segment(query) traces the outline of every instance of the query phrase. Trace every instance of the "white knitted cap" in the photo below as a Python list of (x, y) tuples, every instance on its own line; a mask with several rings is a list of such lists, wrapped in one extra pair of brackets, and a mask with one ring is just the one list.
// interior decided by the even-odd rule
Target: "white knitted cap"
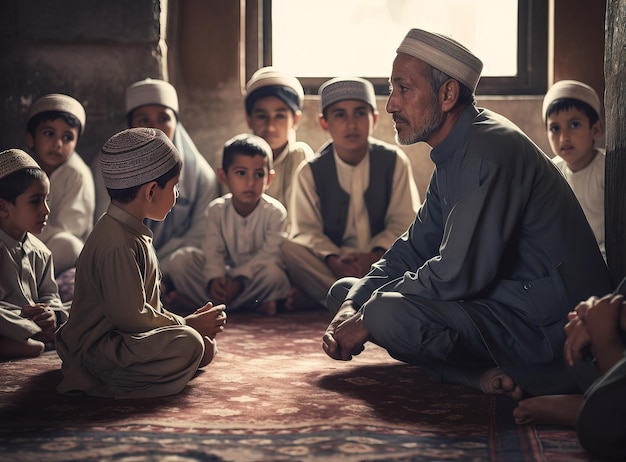
[(407, 54), (425, 62), (463, 84), (473, 91), (476, 89), (483, 66), (483, 62), (465, 47), (453, 39), (443, 35), (419, 29), (411, 29), (398, 48), (396, 52)]
[(66, 112), (77, 118), (80, 123), (80, 132), (81, 136), (85, 132), (86, 115), (85, 110), (81, 103), (72, 97), (64, 94), (52, 93), (40, 97), (30, 106), (28, 113), (28, 120), (32, 119), (35, 115), (45, 112), (55, 111)]
[(27, 168), (35, 168), (40, 169), (40, 167), (33, 157), (22, 150), (18, 149), (11, 149), (0, 152), (0, 179), (5, 177), (17, 171)]
[(112, 136), (103, 146), (99, 154), (102, 175), (106, 187), (112, 189), (125, 189), (145, 184), (158, 178), (166, 173), (182, 160), (179, 152), (163, 132), (157, 129), (140, 127), (127, 129)]
[(548, 91), (543, 99), (542, 110), (542, 116), (545, 123), (547, 112), (550, 105), (555, 101), (559, 99), (575, 99), (584, 102), (594, 109), (599, 118), (601, 115), (601, 105), (599, 97), (595, 90), (590, 86), (577, 80), (561, 80), (553, 85)]
[(318, 92), (320, 96), (321, 111), (323, 114), (327, 107), (337, 102), (345, 100), (357, 100), (362, 101), (370, 105), (373, 111), (377, 111), (376, 101), (374, 87), (370, 81), (357, 77), (337, 77), (327, 81), (321, 85)]
[(173, 110), (178, 118), (179, 106), (177, 92), (173, 85), (168, 82), (161, 80), (148, 78), (134, 83), (129, 86), (126, 91), (126, 114), (142, 106), (154, 104), (164, 106)]

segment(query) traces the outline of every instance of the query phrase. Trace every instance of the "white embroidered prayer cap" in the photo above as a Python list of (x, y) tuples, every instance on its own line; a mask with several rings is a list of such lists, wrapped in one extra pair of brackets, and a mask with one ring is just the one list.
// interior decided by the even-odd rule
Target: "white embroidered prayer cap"
[(167, 107), (173, 110), (178, 118), (179, 106), (177, 92), (173, 85), (163, 80), (148, 78), (131, 84), (126, 90), (126, 112), (128, 113), (142, 106), (155, 104)]
[(102, 147), (99, 154), (100, 165), (105, 187), (112, 189), (125, 189), (145, 184), (158, 178), (183, 161), (178, 151), (166, 135), (159, 129), (141, 127), (127, 129), (112, 136)]
[(295, 77), (285, 73), (273, 66), (267, 66), (257, 70), (246, 84), (246, 94), (244, 102), (247, 114), (250, 114), (255, 101), (266, 96), (274, 96), (280, 99), (295, 113), (301, 109), (304, 99), (304, 90), (299, 80)]
[(33, 102), (28, 111), (28, 120), (41, 113), (53, 111), (66, 112), (74, 116), (81, 123), (80, 132), (81, 136), (85, 132), (86, 115), (85, 110), (81, 103), (74, 98), (65, 94), (53, 93), (42, 96)]
[(375, 113), (377, 111), (376, 100), (374, 88), (371, 82), (365, 79), (357, 77), (337, 77), (327, 81), (320, 86), (319, 90), (321, 110), (322, 114), (331, 105), (340, 101), (347, 100), (355, 100), (362, 101), (368, 104)]
[(430, 32), (420, 29), (411, 29), (404, 38), (397, 50), (398, 53), (404, 53), (423, 61), (453, 78), (475, 92), (483, 66), (483, 62), (464, 46), (452, 38), (436, 33)]
[(553, 85), (548, 91), (543, 99), (542, 112), (543, 120), (546, 122), (547, 112), (550, 105), (557, 100), (562, 99), (575, 99), (583, 102), (589, 105), (596, 113), (600, 118), (601, 114), (601, 105), (599, 97), (595, 90), (590, 86), (582, 82), (574, 80), (561, 80)]
[(17, 171), (27, 168), (33, 168), (40, 169), (39, 164), (28, 154), (22, 150), (18, 149), (10, 149), (0, 152), (0, 179), (5, 177)]

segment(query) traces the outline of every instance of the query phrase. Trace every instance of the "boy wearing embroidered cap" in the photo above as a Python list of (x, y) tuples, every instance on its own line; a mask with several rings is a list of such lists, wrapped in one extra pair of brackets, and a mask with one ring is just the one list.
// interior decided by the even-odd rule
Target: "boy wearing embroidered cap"
[(287, 299), (286, 308), (297, 309), (302, 302), (303, 293), (317, 304), (323, 305), (330, 287), (338, 278), (346, 276), (362, 277), (411, 223), (420, 204), (419, 194), (415, 185), (409, 160), (399, 148), (371, 137), (378, 119), (373, 85), (367, 80), (355, 77), (339, 77), (328, 81), (320, 87), (321, 104), (320, 125), (331, 135), (331, 140), (320, 149), (316, 158), (300, 166), (296, 174), (291, 206), (291, 239), (283, 244), (283, 254), (294, 288)]
[(178, 181), (182, 165), (182, 158), (167, 136), (161, 130), (148, 128), (132, 128), (114, 135), (102, 147), (99, 157), (103, 179), (112, 201), (88, 239), (77, 263), (75, 296), (72, 305), (72, 312), (67, 322), (59, 328), (56, 335), (57, 351), (63, 362), (63, 379), (57, 388), (59, 392), (80, 392), (93, 396), (123, 398), (157, 397), (173, 394), (182, 390), (199, 368), (209, 364), (216, 352), (215, 336), (223, 329), (226, 319), (223, 305), (214, 307), (209, 303), (184, 318), (165, 310), (160, 300), (160, 266), (152, 244), (152, 232), (143, 223), (144, 219), (163, 220), (176, 202)]
[(563, 80), (554, 84), (544, 97), (542, 108), (542, 116), (545, 123), (551, 148), (555, 156), (552, 160), (563, 174), (575, 193), (592, 228), (602, 254), (606, 259), (605, 244), (604, 213), (605, 150), (595, 147), (596, 140), (603, 135), (602, 123), (600, 119), (601, 111), (600, 99), (594, 89), (588, 85), (574, 80)]
[[(173, 85), (163, 80), (149, 78), (131, 84), (126, 91), (127, 127), (140, 127), (157, 128), (164, 132), (182, 156), (183, 164), (179, 185), (179, 197), (177, 203), (163, 221), (148, 220), (146, 223), (153, 233), (153, 242), (161, 266), (161, 270), (168, 280), (168, 275), (184, 269), (177, 264), (185, 265), (188, 261), (188, 250), (201, 248), (206, 226), (205, 211), (211, 201), (219, 196), (219, 184), (214, 170), (200, 153), (180, 120), (178, 95)], [(95, 175), (97, 187), (98, 213), (104, 212), (109, 201), (100, 173), (96, 171)], [(163, 295), (169, 308), (178, 312), (179, 296), (169, 284), (165, 284)], [(94, 170), (99, 167), (94, 163)], [(179, 251), (182, 255), (174, 256)]]
[(568, 393), (578, 388), (563, 361), (564, 328), (568, 313), (578, 302), (594, 294), (612, 291), (609, 274), (592, 232), (572, 190), (547, 156), (509, 120), (475, 105), (474, 94), (482, 67), (481, 61), (455, 39), (413, 28), (398, 47), (390, 79), (391, 90), (386, 108), (395, 121), (396, 139), (402, 144), (428, 142), (435, 167), (423, 204), (412, 224), (363, 279), (344, 278), (331, 287), (327, 304), (334, 316), (323, 337), (323, 350), (333, 359), (348, 360), (362, 352), (367, 341), (373, 341), (401, 361), (422, 366), (441, 381), (463, 384), (490, 394), (503, 394), (519, 401), (526, 394)]
[(300, 163), (313, 157), (313, 152), (309, 145), (303, 142), (296, 141), (296, 131), (302, 114), (301, 110), (304, 99), (304, 91), (298, 79), (284, 73), (271, 65), (260, 69), (255, 72), (247, 83), (244, 102), (246, 113), (247, 124), (254, 134), (263, 138), (271, 147), (273, 154), (273, 163), (275, 175), (267, 191), (268, 195), (277, 199), (289, 210), (289, 199), (291, 195), (294, 173)]
[(33, 156), (50, 179), (50, 193), (48, 199), (50, 210), (48, 223), (38, 238), (46, 244), (53, 254), (57, 275), (73, 267), (85, 241), (92, 229), (95, 204), (95, 190), (93, 177), (90, 169), (75, 151), (76, 145), (85, 128), (85, 109), (76, 99), (64, 94), (47, 94), (35, 100), (29, 109), (26, 139), (26, 143)]
[(44, 349), (45, 344), (53, 344), (55, 328), (67, 319), (67, 307), (62, 304), (54, 278), (54, 267), (51, 252), (34, 234), (40, 234), (50, 213), (46, 201), (50, 187), (48, 177), (31, 156), (18, 148), (0, 152), (0, 275), (0, 359), (38, 356)]

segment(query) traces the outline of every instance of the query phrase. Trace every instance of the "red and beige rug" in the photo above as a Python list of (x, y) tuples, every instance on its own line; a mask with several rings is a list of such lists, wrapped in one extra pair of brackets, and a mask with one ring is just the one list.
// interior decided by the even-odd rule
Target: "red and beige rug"
[(226, 331), (218, 337), (219, 353), (213, 364), (197, 375), (180, 395), (148, 400), (112, 400), (58, 395), (54, 390), (61, 377), (60, 361), (55, 352), (47, 352), (39, 358), (0, 363), (0, 459), (24, 461), (98, 460), (245, 461), (302, 461), (325, 460), (360, 461), (383, 460), (422, 461), (588, 461), (572, 430), (560, 428), (517, 427), (512, 421), (513, 400), (485, 395), (464, 387), (433, 382), (420, 369), (394, 361), (381, 349), (369, 343), (362, 354), (349, 363), (330, 360), (321, 349), (321, 336), (329, 320), (328, 313), (313, 311), (280, 315), (274, 318), (231, 314)]

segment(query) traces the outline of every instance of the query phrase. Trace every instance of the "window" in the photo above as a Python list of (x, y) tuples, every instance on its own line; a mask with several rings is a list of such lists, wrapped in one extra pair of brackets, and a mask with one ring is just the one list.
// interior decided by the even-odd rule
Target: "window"
[(388, 80), (395, 51), (409, 29), (418, 27), (450, 35), (476, 53), (484, 63), (483, 75), (477, 89), (478, 95), (503, 95), (540, 94), (546, 91), (547, 79), (547, 33), (548, 1), (535, 0), (385, 0), (262, 0), (260, 50), (260, 65), (274, 65), (299, 77), (307, 94), (316, 94), (319, 87), (325, 80), (340, 75), (357, 75), (372, 80), (378, 94), (388, 94)]

